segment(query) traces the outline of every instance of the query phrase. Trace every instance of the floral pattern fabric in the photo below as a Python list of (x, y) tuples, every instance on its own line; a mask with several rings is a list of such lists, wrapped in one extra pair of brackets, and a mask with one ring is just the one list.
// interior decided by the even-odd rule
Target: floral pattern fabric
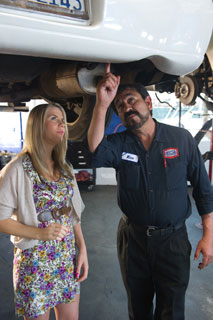
[[(44, 313), (51, 308), (61, 303), (69, 303), (73, 301), (76, 294), (80, 294), (80, 286), (76, 281), (75, 272), (76, 258), (75, 239), (70, 215), (61, 215), (57, 220), (52, 219), (47, 222), (39, 222), (38, 228), (45, 228), (49, 225), (54, 222), (60, 223), (70, 227), (70, 232), (60, 241), (56, 240), (44, 241), (39, 241), (38, 245), (26, 250), (15, 248), (14, 261), (14, 283), (16, 311), (17, 316), (25, 316), (29, 318), (36, 318)], [(37, 215), (48, 210), (50, 211), (56, 208), (60, 209), (66, 206), (73, 194), (73, 188), (71, 180), (68, 176), (61, 177), (59, 181), (54, 182), (41, 178), (33, 168), (30, 158), (28, 156), (23, 159), (23, 166), (33, 181), (33, 196), (36, 208)]]

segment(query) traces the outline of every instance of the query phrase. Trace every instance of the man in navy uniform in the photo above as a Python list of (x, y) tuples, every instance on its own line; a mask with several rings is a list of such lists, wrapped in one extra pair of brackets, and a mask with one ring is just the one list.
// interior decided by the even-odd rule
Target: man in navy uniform
[[(203, 257), (198, 267), (202, 269), (210, 264), (213, 260), (213, 195), (209, 179), (196, 143), (190, 133), (184, 129), (159, 123), (151, 117), (152, 103), (151, 99), (145, 88), (140, 85), (133, 85), (119, 86), (120, 77), (112, 74), (108, 63), (103, 77), (97, 87), (97, 97), (92, 119), (88, 133), (88, 142), (90, 150), (93, 154), (93, 167), (115, 167), (118, 186), (118, 203), (123, 214), (118, 227), (118, 254), (123, 281), (127, 291), (128, 299), (129, 318), (133, 320), (184, 320), (185, 293), (187, 288), (189, 279), (191, 246), (188, 238), (185, 221), (191, 215), (191, 205), (187, 190), (187, 181), (189, 180), (193, 188), (193, 196), (203, 224), (203, 235), (196, 248), (195, 259), (202, 253)], [(126, 129), (125, 131), (104, 137), (104, 128), (106, 111), (112, 102)], [(154, 311), (153, 304), (154, 295), (156, 295), (156, 305)]]

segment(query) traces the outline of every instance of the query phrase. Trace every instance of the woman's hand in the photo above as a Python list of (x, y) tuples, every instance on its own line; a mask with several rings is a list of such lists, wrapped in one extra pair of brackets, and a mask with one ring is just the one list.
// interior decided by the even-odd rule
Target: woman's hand
[(77, 282), (81, 282), (88, 278), (88, 268), (89, 270), (88, 261), (86, 247), (84, 249), (80, 249), (79, 252), (77, 260), (77, 265), (76, 274)]
[(56, 223), (53, 223), (46, 228), (42, 229), (34, 226), (31, 226), (25, 225), (21, 223), (10, 218), (0, 221), (0, 232), (4, 232), (4, 233), (16, 236), (30, 239), (43, 240), (43, 241), (50, 240), (62, 240), (66, 234), (70, 231), (69, 228), (64, 226), (64, 225)]
[(47, 227), (43, 229), (39, 229), (39, 240), (45, 241), (52, 240), (62, 240), (70, 230), (69, 228), (64, 226), (64, 225), (56, 223), (52, 223)]
[(79, 251), (77, 259), (76, 277), (77, 281), (77, 282), (81, 282), (85, 280), (86, 279), (88, 275), (88, 271), (89, 267), (88, 264), (87, 251), (81, 228), (81, 224), (79, 223), (74, 226), (75, 239)]

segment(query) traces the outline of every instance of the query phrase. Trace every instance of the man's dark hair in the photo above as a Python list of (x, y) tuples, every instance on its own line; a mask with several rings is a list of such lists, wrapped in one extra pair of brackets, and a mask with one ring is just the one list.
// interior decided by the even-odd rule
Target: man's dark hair
[(138, 83), (134, 83), (132, 84), (123, 84), (119, 86), (117, 92), (116, 96), (113, 101), (111, 105), (111, 106), (116, 114), (118, 114), (118, 113), (114, 104), (114, 102), (116, 98), (118, 95), (119, 94), (127, 89), (132, 89), (139, 93), (144, 100), (149, 94), (145, 87), (142, 84)]

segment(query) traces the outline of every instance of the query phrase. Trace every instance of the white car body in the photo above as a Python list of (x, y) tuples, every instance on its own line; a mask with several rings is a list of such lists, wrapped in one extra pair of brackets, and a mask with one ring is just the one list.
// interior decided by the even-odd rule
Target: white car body
[(146, 58), (151, 59), (159, 70), (172, 74), (182, 75), (193, 71), (201, 64), (209, 43), (212, 31), (213, 11), (212, 0), (115, 0), (90, 0), (89, 21), (84, 21), (51, 15), (8, 8), (4, 6), (0, 7), (0, 49), (1, 53), (26, 55), (73, 60), (103, 62), (127, 62), (140, 60)]
[[(207, 48), (212, 55), (209, 45), (212, 33), (213, 9), (212, 0), (89, 0), (84, 0), (89, 16), (89, 20), (36, 11), (5, 5), (5, 0), (0, 0), (0, 101), (16, 103), (39, 97), (60, 102), (70, 101), (74, 97), (94, 92), (94, 87), (91, 91), (87, 88), (94, 85), (94, 77), (103, 72), (103, 67), (94, 72), (88, 86), (79, 80), (91, 74), (90, 68), (84, 65), (89, 62), (100, 63), (111, 62), (119, 72), (124, 69), (123, 79), (140, 80), (145, 85), (151, 85), (162, 81), (164, 73), (175, 77), (188, 74), (197, 69), (202, 64)], [(71, 8), (83, 4), (83, 0), (32, 0), (38, 3), (69, 4)], [(57, 69), (53, 87), (46, 88), (46, 84), (50, 85), (53, 70)], [(68, 83), (64, 84), (64, 79), (73, 67)], [(43, 75), (47, 67), (47, 61), (50, 65), (48, 74)], [(35, 61), (41, 70), (36, 72)], [(198, 92), (196, 92), (189, 100), (193, 101)], [(76, 77), (74, 85), (72, 81), (73, 73)], [(39, 82), (39, 86), (35, 87), (35, 79)], [(78, 74), (79, 69), (83, 71), (83, 76)], [(62, 71), (63, 69), (63, 79), (59, 81)], [(29, 63), (29, 68), (25, 61), (25, 57)], [(150, 79), (147, 79), (147, 74), (151, 74)], [(80, 86), (72, 92), (72, 88)], [(139, 79), (135, 76), (140, 72)], [(147, 60), (152, 66), (147, 66)], [(59, 64), (63, 61), (63, 67)]]

